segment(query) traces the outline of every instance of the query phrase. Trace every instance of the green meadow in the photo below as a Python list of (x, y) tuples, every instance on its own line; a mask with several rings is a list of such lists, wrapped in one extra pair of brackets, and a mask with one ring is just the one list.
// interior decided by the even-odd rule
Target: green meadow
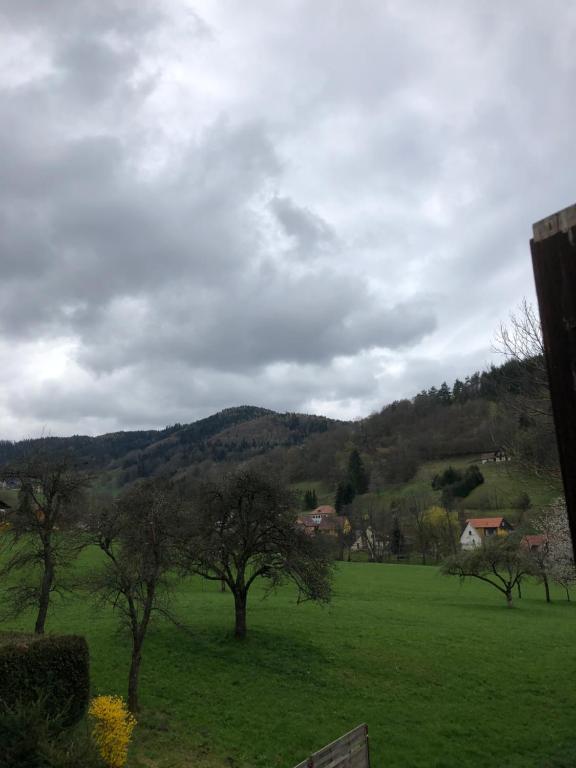
[[(287, 586), (271, 596), (254, 587), (249, 600), (249, 637), (242, 644), (231, 637), (233, 614), (231, 595), (219, 592), (219, 585), (195, 579), (175, 584), (173, 610), (185, 629), (159, 617), (153, 625), (146, 643), (141, 680), (142, 711), (128, 766), (142, 768), (290, 768), (312, 752), (362, 722), (368, 722), (373, 766), (377, 768), (467, 768), (558, 768), (576, 765), (575, 707), (576, 703), (576, 605), (564, 601), (558, 592), (552, 605), (546, 605), (540, 585), (525, 585), (523, 599), (510, 611), (497, 591), (481, 583), (462, 584), (430, 567), (342, 562), (337, 570), (331, 606), (296, 605), (294, 591)], [(54, 607), (49, 623), (50, 632), (83, 633), (91, 646), (93, 694), (125, 693), (130, 648), (109, 608), (99, 609), (82, 595)], [(29, 630), (33, 623), (28, 616), (3, 629)], [(95, 551), (83, 555), (84, 568), (95, 564)]]
[[(547, 480), (524, 472), (511, 462), (488, 462), (484, 464), (469, 457), (455, 457), (439, 461), (432, 461), (423, 463), (413, 478), (405, 483), (388, 484), (385, 489), (366, 494), (361, 497), (361, 504), (388, 508), (393, 501), (413, 496), (426, 497), (431, 504), (440, 504), (441, 491), (433, 491), (431, 485), (433, 477), (451, 466), (462, 471), (472, 464), (477, 463), (484, 478), (484, 483), (476, 488), (464, 499), (460, 502), (465, 513), (471, 517), (504, 515), (513, 523), (517, 522), (519, 515), (518, 502), (521, 494), (528, 494), (530, 501), (529, 517), (557, 498), (563, 493), (560, 481)], [(311, 480), (297, 483), (292, 486), (295, 490), (315, 489), (319, 504), (334, 504), (334, 492), (322, 482)]]

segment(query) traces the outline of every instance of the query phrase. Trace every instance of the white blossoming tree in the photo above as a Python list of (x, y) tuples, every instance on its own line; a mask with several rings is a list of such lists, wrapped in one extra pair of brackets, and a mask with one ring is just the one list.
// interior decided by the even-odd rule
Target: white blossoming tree
[(562, 497), (548, 507), (544, 509), (539, 517), (535, 522), (535, 526), (539, 532), (546, 536), (546, 555), (548, 575), (558, 584), (564, 588), (567, 600), (570, 600), (570, 588), (576, 584), (576, 569), (565, 502)]

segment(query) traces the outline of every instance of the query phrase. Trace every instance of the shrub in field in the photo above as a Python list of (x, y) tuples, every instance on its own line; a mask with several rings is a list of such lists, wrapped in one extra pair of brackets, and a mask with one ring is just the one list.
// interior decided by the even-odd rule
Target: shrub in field
[(46, 697), (40, 696), (33, 702), (18, 702), (10, 707), (0, 701), (0, 768), (106, 768), (86, 726), (85, 720), (71, 728), (64, 725), (62, 717), (51, 713), (46, 706)]
[(451, 502), (455, 497), (464, 498), (468, 496), (475, 488), (484, 482), (484, 478), (477, 465), (470, 465), (463, 473), (449, 466), (442, 474), (435, 475), (432, 481), (432, 488), (435, 490), (442, 490), (442, 502), (444, 506), (451, 506)]
[(432, 481), (432, 488), (435, 490), (440, 490), (447, 486), (452, 485), (462, 480), (462, 473), (450, 466), (442, 473), (435, 475)]
[(122, 768), (126, 763), (129, 745), (136, 720), (128, 711), (122, 698), (114, 696), (100, 696), (93, 699), (90, 705), (89, 713), (94, 722), (93, 731), (93, 737), (103, 759), (109, 768)]
[(9, 708), (33, 704), (41, 697), (48, 716), (61, 719), (63, 727), (68, 727), (80, 721), (85, 714), (89, 698), (89, 653), (85, 638), (78, 636), (48, 636), (48, 637), (13, 640), (0, 646), (0, 703)]

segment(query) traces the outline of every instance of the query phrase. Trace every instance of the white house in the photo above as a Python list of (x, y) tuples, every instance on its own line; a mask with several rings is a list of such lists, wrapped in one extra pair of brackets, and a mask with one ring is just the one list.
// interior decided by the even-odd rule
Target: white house
[(10, 505), (0, 499), (0, 526), (3, 526), (6, 522), (6, 517), (11, 508)]
[(468, 550), (481, 545), (486, 538), (494, 535), (498, 536), (507, 535), (513, 528), (504, 517), (494, 517), (490, 518), (478, 518), (468, 519), (460, 540), (461, 547)]

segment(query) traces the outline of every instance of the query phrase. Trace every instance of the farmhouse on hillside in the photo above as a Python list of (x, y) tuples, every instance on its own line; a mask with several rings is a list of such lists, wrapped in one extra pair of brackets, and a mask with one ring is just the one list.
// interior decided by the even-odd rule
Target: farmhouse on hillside
[(461, 548), (468, 550), (481, 545), (485, 538), (495, 535), (499, 536), (506, 535), (513, 530), (512, 525), (503, 517), (490, 517), (488, 518), (474, 518), (466, 520), (466, 524), (460, 540)]
[(530, 534), (524, 536), (521, 543), (529, 552), (533, 553), (537, 553), (543, 551), (548, 542), (548, 537), (544, 534)]
[(508, 456), (504, 450), (498, 449), (499, 450), (492, 451), (485, 453), (481, 454), (480, 459), (481, 463), (484, 464), (491, 462), (504, 462), (510, 460)]
[(388, 544), (388, 540), (378, 535), (370, 525), (365, 530), (356, 532), (354, 541), (349, 548), (353, 552), (372, 552), (379, 551), (384, 552)]
[(311, 534), (318, 533), (324, 533), (332, 536), (336, 536), (341, 532), (347, 533), (350, 529), (350, 523), (346, 517), (337, 515), (335, 508), (329, 505), (322, 505), (308, 513), (297, 518), (297, 525), (303, 527), (307, 533)]

